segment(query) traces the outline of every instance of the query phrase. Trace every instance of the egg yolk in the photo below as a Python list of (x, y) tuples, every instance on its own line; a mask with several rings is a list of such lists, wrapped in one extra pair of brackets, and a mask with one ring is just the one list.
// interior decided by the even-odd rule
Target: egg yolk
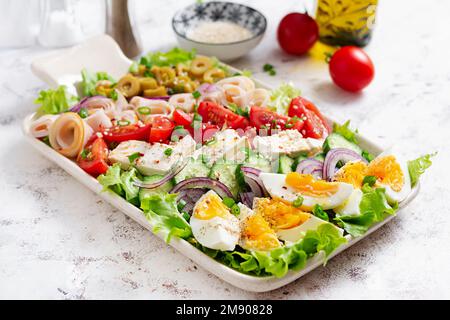
[(351, 184), (357, 188), (361, 188), (364, 178), (367, 174), (367, 165), (360, 161), (355, 162), (349, 162), (344, 165), (334, 176), (334, 180), (338, 182), (342, 182)]
[(327, 197), (337, 192), (338, 188), (337, 184), (332, 182), (328, 182), (321, 180), (317, 180), (311, 175), (306, 174), (302, 174), (295, 172), (287, 174), (285, 181), (287, 185), (293, 188), (301, 194), (316, 197)]
[(289, 229), (298, 226), (302, 224), (310, 218), (310, 214), (278, 200), (265, 198), (260, 198), (255, 201), (255, 211), (262, 214), (268, 223), (276, 230), (285, 229)]
[(215, 217), (227, 218), (227, 216), (231, 214), (228, 208), (223, 204), (222, 200), (218, 195), (214, 194), (210, 194), (198, 203), (195, 208), (193, 214), (197, 218), (203, 220), (209, 220)]
[(255, 213), (246, 219), (244, 225), (241, 236), (243, 240), (245, 247), (249, 249), (267, 251), (279, 247), (280, 243), (277, 238), (275, 231), (270, 227), (269, 223), (265, 220), (261, 214)]
[(368, 166), (367, 175), (375, 176), (378, 182), (382, 184), (390, 186), (394, 191), (399, 192), (402, 188), (404, 184), (404, 176), (400, 166), (396, 159), (392, 154), (388, 156), (382, 157), (374, 159)]

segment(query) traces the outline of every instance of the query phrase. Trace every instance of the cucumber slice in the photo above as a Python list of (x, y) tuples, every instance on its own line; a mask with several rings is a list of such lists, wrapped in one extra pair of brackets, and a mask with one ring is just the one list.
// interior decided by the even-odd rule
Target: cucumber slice
[(253, 153), (250, 153), (247, 159), (242, 166), (246, 166), (256, 168), (264, 172), (272, 172), (272, 166), (270, 161), (262, 156), (258, 154), (251, 152)]
[(325, 158), (325, 154), (323, 153), (320, 153), (316, 154), (313, 158), (315, 159), (323, 162)]
[(346, 148), (354, 151), (359, 154), (362, 154), (362, 149), (357, 145), (349, 141), (339, 134), (335, 133), (331, 133), (326, 139), (323, 145), (323, 149), (326, 154), (330, 149), (341, 148)]
[(292, 168), (293, 165), (295, 160), (286, 155), (281, 155), (279, 159), (278, 172), (279, 173), (285, 174), (289, 173), (293, 171)]
[(173, 178), (174, 183), (176, 184), (184, 180), (195, 177), (208, 177), (208, 176), (210, 172), (210, 167), (209, 167), (200, 159), (196, 159), (190, 158), (185, 168), (180, 172)]
[(209, 178), (217, 180), (223, 183), (228, 187), (235, 198), (236, 198), (240, 188), (236, 175), (236, 171), (239, 165), (235, 164), (231, 164), (220, 162), (216, 162), (212, 167), (209, 174)]

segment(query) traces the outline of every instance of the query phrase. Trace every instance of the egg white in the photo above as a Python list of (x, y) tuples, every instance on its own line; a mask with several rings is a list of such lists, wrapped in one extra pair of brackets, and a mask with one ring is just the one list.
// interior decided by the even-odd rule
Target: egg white
[[(199, 219), (193, 214), (190, 220), (190, 225), (195, 239), (202, 245), (208, 248), (223, 251), (233, 251), (240, 238), (240, 224), (239, 219), (230, 213), (225, 218), (218, 216), (208, 219)], [(219, 197), (212, 189), (202, 196), (197, 202), (194, 208), (194, 212), (196, 211), (198, 205), (203, 204), (201, 203), (210, 197)]]
[(273, 198), (278, 198), (286, 202), (291, 203), (296, 200), (299, 196), (303, 196), (303, 203), (300, 209), (307, 210), (311, 210), (317, 203), (325, 210), (334, 208), (345, 202), (351, 194), (353, 190), (353, 186), (347, 183), (337, 182), (338, 188), (337, 192), (327, 197), (316, 197), (302, 194), (293, 188), (289, 186), (285, 183), (286, 178), (286, 174), (265, 173), (261, 173), (260, 177), (266, 189)]
[(341, 205), (333, 209), (338, 215), (358, 215), (360, 214), (360, 210), (359, 206), (363, 195), (363, 192), (359, 189), (355, 188), (348, 199)]
[(404, 179), (404, 184), (400, 191), (394, 191), (389, 185), (380, 183), (378, 181), (378, 186), (385, 188), (386, 192), (386, 198), (390, 204), (403, 201), (411, 192), (411, 180), (406, 160), (396, 154), (395, 155), (391, 149), (380, 154), (377, 158), (393, 155), (400, 166)]

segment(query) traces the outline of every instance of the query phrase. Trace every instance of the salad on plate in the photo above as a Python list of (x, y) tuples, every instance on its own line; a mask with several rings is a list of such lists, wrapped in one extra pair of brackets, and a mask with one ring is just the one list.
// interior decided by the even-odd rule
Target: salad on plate
[(374, 156), (359, 145), (357, 136), (348, 123), (330, 125), (316, 106), (289, 83), (272, 90), (259, 87), (246, 72), (234, 73), (216, 59), (175, 48), (168, 52), (150, 53), (131, 65), (128, 73), (118, 80), (105, 73), (84, 70), (75, 96), (64, 86), (39, 92), (36, 102), (39, 106), (30, 128), (32, 135), (64, 156), (75, 161), (82, 170), (98, 180), (106, 192), (112, 192), (139, 208), (157, 232), (163, 233), (167, 242), (173, 237), (179, 237), (226, 266), (249, 275), (283, 277), (290, 270), (301, 270), (311, 258), (321, 253), (325, 258), (351, 238), (362, 236), (371, 226), (395, 214), (399, 204), (406, 199), (426, 168), (431, 165), (430, 154), (408, 161), (394, 149)]

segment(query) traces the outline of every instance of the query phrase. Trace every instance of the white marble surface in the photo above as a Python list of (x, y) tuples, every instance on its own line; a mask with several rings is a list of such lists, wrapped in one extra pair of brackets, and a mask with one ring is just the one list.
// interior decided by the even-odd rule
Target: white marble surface
[[(256, 76), (276, 86), (283, 80), (291, 80), (325, 112), (341, 120), (351, 119), (361, 132), (387, 145), (393, 144), (402, 149), (408, 158), (434, 151), (439, 152), (432, 167), (422, 179), (422, 190), (412, 205), (390, 223), (320, 268), (294, 283), (269, 293), (255, 294), (236, 289), (201, 269), (83, 187), (67, 174), (29, 147), (20, 133), (21, 119), (35, 108), (32, 101), (45, 85), (30, 73), (30, 61), (47, 51), (40, 48), (0, 51), (0, 294), (0, 298), (90, 299), (96, 298), (145, 299), (171, 298), (178, 299), (207, 298), (241, 299), (416, 298), (450, 298), (450, 188), (450, 172), (446, 166), (450, 164), (450, 102), (449, 23), (450, 1), (380, 1), (378, 23), (372, 43), (367, 49), (376, 66), (376, 79), (364, 93), (356, 95), (342, 92), (331, 84), (325, 64), (306, 58), (296, 58), (285, 55), (278, 49), (274, 32), (280, 17), (289, 11), (301, 9), (301, 1), (256, 1), (247, 1), (265, 13), (270, 23), (265, 39), (255, 51), (235, 63), (239, 67), (253, 70)], [(170, 17), (182, 4), (193, 1), (151, 1), (151, 6), (142, 2), (137, 3), (141, 30), (146, 50), (165, 49), (173, 45), (175, 40), (170, 27)], [(260, 71), (266, 61), (275, 65), (279, 75), (271, 78)]]

